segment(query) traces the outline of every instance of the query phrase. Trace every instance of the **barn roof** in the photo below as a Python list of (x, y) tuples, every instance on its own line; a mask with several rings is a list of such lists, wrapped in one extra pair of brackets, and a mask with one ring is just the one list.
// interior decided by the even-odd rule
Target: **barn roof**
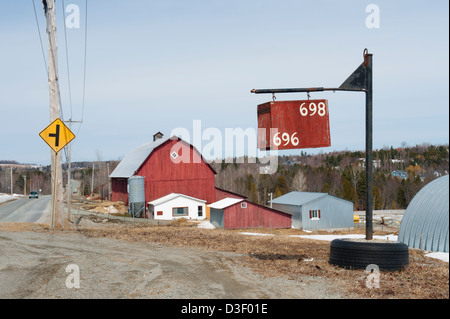
[(178, 193), (172, 193), (167, 195), (149, 202), (149, 204), (156, 206), (179, 197), (182, 197), (196, 201), (203, 202), (207, 203), (205, 202), (207, 201), (200, 199), (196, 198), (182, 194)]
[[(151, 154), (156, 148), (162, 145), (171, 140), (176, 140), (182, 141), (189, 145), (191, 145), (178, 137), (173, 136), (169, 138), (169, 137), (158, 139), (155, 141), (148, 142), (139, 146), (130, 152), (126, 154), (119, 164), (109, 176), (111, 178), (129, 178), (134, 175), (144, 162)], [(216, 173), (209, 164), (207, 164), (214, 173)], [(195, 149), (195, 147), (191, 146)]]
[(171, 139), (169, 138), (162, 138), (155, 141), (149, 142), (141, 145), (125, 155), (124, 157), (115, 169), (110, 175), (111, 178), (128, 178), (134, 175), (135, 173), (156, 147), (161, 145)]
[(309, 202), (328, 195), (327, 193), (304, 192), (300, 192), (294, 191), (292, 192), (291, 192), (276, 198), (272, 200), (272, 203), (278, 204), (282, 204), (299, 206)]

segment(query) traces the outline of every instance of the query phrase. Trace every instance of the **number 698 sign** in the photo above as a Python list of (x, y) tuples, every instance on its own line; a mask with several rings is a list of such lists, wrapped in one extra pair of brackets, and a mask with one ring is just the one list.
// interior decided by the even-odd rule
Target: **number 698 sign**
[(330, 137), (329, 118), (328, 104), (327, 100), (302, 100), (298, 101), (273, 101), (258, 105), (258, 148), (267, 150), (276, 149), (280, 150), (285, 149), (316, 148), (319, 147), (326, 147), (331, 145)]

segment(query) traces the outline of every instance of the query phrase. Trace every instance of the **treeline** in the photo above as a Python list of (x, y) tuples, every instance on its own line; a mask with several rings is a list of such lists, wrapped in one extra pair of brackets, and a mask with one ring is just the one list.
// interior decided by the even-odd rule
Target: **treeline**
[[(365, 200), (365, 155), (363, 151), (342, 151), (313, 155), (302, 152), (297, 156), (279, 156), (275, 174), (260, 174), (261, 164), (247, 158), (211, 163), (216, 172), (216, 187), (247, 196), (249, 200), (266, 206), (271, 196), (275, 198), (292, 191), (325, 192), (352, 201), (356, 210), (364, 210)], [(449, 154), (448, 145), (437, 145), (423, 144), (412, 147), (404, 145), (400, 148), (387, 147), (374, 151), (373, 156), (374, 169), (373, 173), (374, 209), (404, 209), (420, 189), (433, 179), (449, 173)], [(19, 194), (36, 190), (43, 194), (51, 194), (51, 177), (50, 166), (37, 168), (17, 165), (10, 167), (3, 165), (0, 169), (0, 193), (11, 193), (11, 179), (14, 193)], [(79, 183), (79, 195), (86, 195), (95, 192), (103, 198), (109, 198), (109, 175), (120, 161), (72, 162), (72, 179)], [(63, 164), (63, 185), (67, 185), (67, 164)], [(13, 161), (6, 161), (10, 164), (19, 164)]]
[[(343, 151), (316, 155), (309, 155), (302, 151), (300, 156), (279, 156), (278, 161), (278, 168), (276, 173), (271, 175), (258, 173), (260, 165), (248, 163), (248, 159), (244, 159), (244, 163), (214, 163), (213, 167), (218, 174), (216, 178), (216, 186), (247, 196), (252, 201), (264, 205), (270, 200), (270, 194), (275, 198), (291, 191), (323, 192), (349, 200), (353, 202), (355, 210), (364, 210), (365, 202), (365, 153), (361, 151)], [(449, 166), (448, 145), (435, 146), (427, 144), (410, 147), (405, 147), (394, 149), (393, 147), (375, 150), (373, 156), (374, 169), (373, 173), (374, 209), (404, 209), (420, 189), (430, 181), (440, 176), (448, 174)], [(403, 174), (397, 177), (395, 172)]]
[[(5, 166), (0, 166), (0, 193), (4, 193), (27, 194), (31, 191), (37, 191), (44, 195), (51, 194), (51, 166), (39, 167), (32, 167), (22, 166), (16, 162), (9, 161), (4, 164), (15, 164), (11, 167)], [(109, 177), (109, 173), (118, 165), (118, 161), (98, 161), (94, 162), (75, 162), (71, 164), (72, 168), (72, 179), (79, 183), (79, 195), (86, 195), (92, 192), (99, 194), (104, 198), (108, 198), (109, 186), (108, 188)], [(66, 188), (68, 177), (68, 165), (63, 163), (63, 184)], [(12, 192), (11, 189), (11, 180), (12, 182)]]

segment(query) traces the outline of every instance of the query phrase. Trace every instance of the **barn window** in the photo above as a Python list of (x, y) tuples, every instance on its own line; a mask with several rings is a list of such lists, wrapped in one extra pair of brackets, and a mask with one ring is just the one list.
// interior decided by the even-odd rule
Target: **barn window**
[(246, 202), (242, 202), (241, 204), (241, 208), (247, 208), (247, 203)]
[(177, 152), (176, 153), (175, 151), (171, 153), (171, 157), (174, 159), (175, 159), (179, 156)]
[(174, 217), (179, 216), (188, 216), (188, 207), (176, 207), (178, 208), (173, 208), (173, 215)]
[(198, 206), (198, 217), (202, 217), (203, 215), (203, 206)]
[(320, 219), (321, 215), (320, 217), (320, 210), (311, 210), (309, 211), (310, 219), (315, 220), (316, 220)]

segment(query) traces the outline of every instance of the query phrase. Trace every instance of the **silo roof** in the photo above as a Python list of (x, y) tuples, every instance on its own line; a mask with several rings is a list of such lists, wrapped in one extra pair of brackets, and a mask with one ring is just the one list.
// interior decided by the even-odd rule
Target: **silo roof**
[(434, 180), (422, 188), (413, 198), (407, 208), (402, 219), (399, 231), (399, 240), (411, 247), (434, 251), (449, 252), (449, 176), (447, 175)]

